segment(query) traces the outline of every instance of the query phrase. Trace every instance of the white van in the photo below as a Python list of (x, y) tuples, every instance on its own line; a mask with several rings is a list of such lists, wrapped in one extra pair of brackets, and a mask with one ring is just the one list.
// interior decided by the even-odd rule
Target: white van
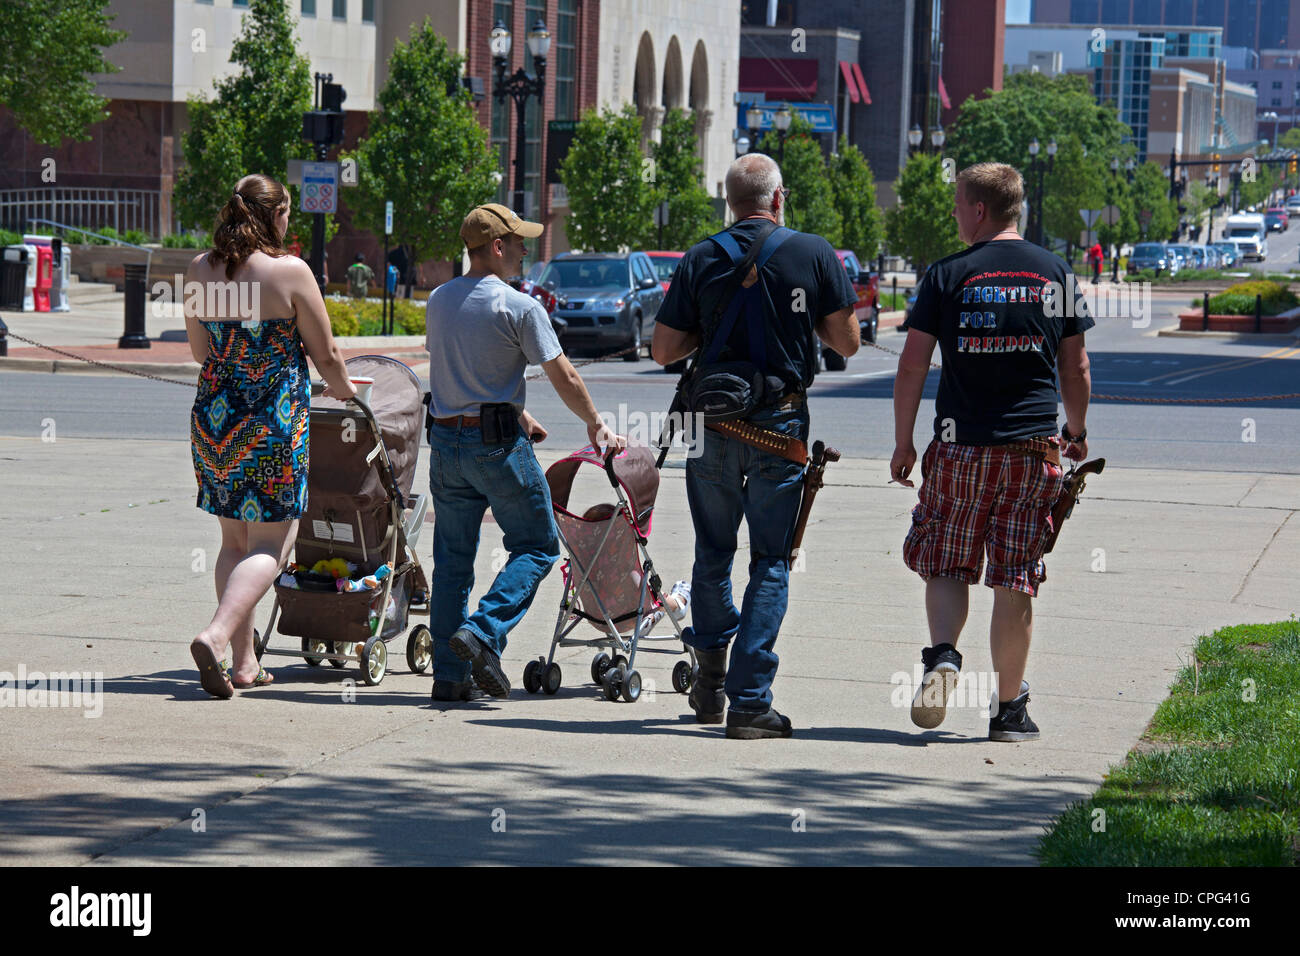
[(1224, 225), (1224, 239), (1238, 243), (1242, 253), (1242, 259), (1252, 258), (1262, 262), (1268, 253), (1267, 230), (1264, 215), (1256, 213), (1239, 213), (1226, 218)]

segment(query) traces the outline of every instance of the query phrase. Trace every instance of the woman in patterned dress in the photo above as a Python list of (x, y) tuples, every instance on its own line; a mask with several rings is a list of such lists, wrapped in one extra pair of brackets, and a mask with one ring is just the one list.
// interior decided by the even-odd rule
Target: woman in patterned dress
[[(193, 259), (186, 276), (186, 325), (192, 354), (203, 366), (191, 418), (192, 451), (198, 487), (197, 506), (218, 516), (223, 539), (215, 570), (218, 608), (211, 622), (190, 645), (204, 689), (215, 697), (230, 698), (234, 688), (270, 683), (271, 676), (259, 666), (253, 646), (253, 612), (288, 559), (306, 501), (310, 386), (306, 358), (308, 354), (327, 384), (324, 395), (344, 400), (354, 396), (316, 281), (306, 261), (287, 254), (281, 243), (288, 224), (290, 197), (282, 183), (256, 173), (242, 178), (218, 216), (212, 250)], [(228, 679), (221, 666), (228, 646), (233, 649), (233, 669)]]

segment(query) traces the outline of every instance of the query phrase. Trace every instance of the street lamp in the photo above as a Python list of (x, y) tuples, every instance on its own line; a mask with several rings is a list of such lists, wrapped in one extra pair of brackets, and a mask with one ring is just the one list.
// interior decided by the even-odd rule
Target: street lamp
[(941, 127), (935, 125), (930, 132), (930, 140), (936, 152), (940, 151), (946, 139), (946, 135)]
[(749, 149), (757, 151), (759, 143), (759, 135), (763, 119), (763, 110), (754, 103), (745, 112), (749, 143)]
[(1054, 139), (1047, 144), (1047, 161), (1039, 159), (1041, 147), (1036, 137), (1030, 141), (1028, 148), (1031, 158), (1029, 166), (1031, 173), (1036, 174), (1035, 197), (1032, 213), (1033, 225), (1031, 229), (1033, 236), (1031, 240), (1040, 245), (1044, 245), (1044, 220), (1042, 206), (1045, 174), (1051, 171), (1054, 165), (1054, 157), (1057, 151), (1057, 145)]
[(1137, 165), (1135, 157), (1129, 157), (1125, 165), (1127, 180), (1132, 183)]
[(1279, 115), (1276, 111), (1268, 110), (1262, 117), (1263, 121), (1267, 122), (1271, 120), (1274, 124), (1274, 135), (1272, 141), (1272, 145), (1277, 144)]
[(733, 130), (733, 137), (736, 154), (738, 157), (745, 154), (750, 150), (751, 142), (750, 137), (740, 130)]
[(783, 104), (774, 114), (773, 123), (778, 133), (779, 141), (779, 163), (784, 164), (784, 143), (793, 118), (793, 114), (787, 103)]
[(911, 150), (915, 150), (921, 145), (923, 138), (923, 132), (919, 126), (914, 124), (907, 134), (907, 140)]
[(507, 76), (508, 58), (512, 43), (511, 33), (499, 19), (489, 35), (489, 45), (492, 55), (495, 74), (494, 96), (498, 103), (504, 103), (507, 95), (513, 100), (517, 116), (516, 132), (514, 209), (521, 217), (525, 217), (524, 196), (526, 121), (525, 111), (528, 98), (535, 95), (540, 109), (544, 93), (546, 63), (551, 39), (543, 21), (539, 16), (528, 34), (526, 44), (534, 59), (537, 71), (536, 75), (530, 75), (521, 67), (512, 75)]

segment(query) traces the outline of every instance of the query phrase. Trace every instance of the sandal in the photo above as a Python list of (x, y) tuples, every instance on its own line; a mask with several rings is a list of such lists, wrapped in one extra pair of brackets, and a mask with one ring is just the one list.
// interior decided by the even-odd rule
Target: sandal
[(249, 682), (244, 682), (232, 681), (234, 687), (243, 689), (258, 686), (263, 686), (272, 683), (274, 679), (272, 674), (264, 669), (259, 667), (259, 672), (255, 678)]
[(230, 699), (235, 693), (230, 681), (226, 678), (224, 669), (218, 661), (211, 649), (196, 639), (190, 646), (191, 655), (200, 671), (200, 681), (204, 690), (212, 696), (221, 699)]

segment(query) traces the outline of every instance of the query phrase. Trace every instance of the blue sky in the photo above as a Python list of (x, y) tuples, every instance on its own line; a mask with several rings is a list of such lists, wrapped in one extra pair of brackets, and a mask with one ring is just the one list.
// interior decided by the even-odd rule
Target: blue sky
[(1006, 5), (1006, 9), (1005, 22), (1009, 24), (1023, 24), (1029, 22), (1029, 16), (1031, 0), (1007, 0)]

